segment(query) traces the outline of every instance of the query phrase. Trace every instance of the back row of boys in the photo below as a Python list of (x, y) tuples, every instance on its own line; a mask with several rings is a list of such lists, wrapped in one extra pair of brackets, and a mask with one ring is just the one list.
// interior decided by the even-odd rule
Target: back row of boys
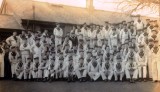
[[(158, 65), (160, 61), (159, 54), (160, 53), (159, 46), (158, 37), (159, 39), (158, 31), (158, 27), (154, 21), (148, 22), (145, 27), (144, 24), (139, 18), (137, 24), (134, 22), (128, 22), (130, 23), (122, 22), (119, 26), (111, 25), (107, 22), (105, 27), (101, 28), (100, 26), (93, 25), (87, 28), (85, 23), (81, 29), (78, 25), (77, 29), (73, 29), (70, 34), (70, 37), (67, 37), (66, 36), (62, 46), (63, 31), (58, 23), (54, 31), (54, 36), (49, 37), (47, 31), (43, 33), (38, 32), (34, 34), (32, 32), (28, 32), (27, 34), (23, 31), (21, 35), (17, 37), (15, 31), (12, 36), (6, 39), (6, 41), (11, 47), (11, 51), (9, 57), (11, 62), (12, 72), (12, 76), (14, 77), (17, 75), (20, 79), (23, 75), (25, 79), (30, 77), (43, 79), (42, 78), (54, 77), (59, 78), (63, 77), (68, 78), (70, 76), (77, 76), (81, 80), (85, 80), (87, 73), (92, 80), (97, 80), (101, 76), (103, 80), (111, 80), (113, 74), (116, 81), (119, 74), (121, 82), (123, 77), (125, 73), (127, 79), (131, 79), (133, 81), (138, 78), (141, 79), (141, 78), (146, 79), (147, 71), (149, 74), (149, 78), (153, 78), (153, 82), (154, 81), (160, 80), (160, 70)], [(19, 67), (23, 65), (23, 69)], [(31, 59), (31, 58), (33, 58), (33, 63)], [(20, 51), (17, 50), (17, 46), (18, 48)], [(137, 25), (132, 25), (135, 23)], [(96, 30), (95, 32), (92, 28)], [(148, 71), (146, 70), (148, 66)], [(79, 42), (76, 44), (74, 43)]]

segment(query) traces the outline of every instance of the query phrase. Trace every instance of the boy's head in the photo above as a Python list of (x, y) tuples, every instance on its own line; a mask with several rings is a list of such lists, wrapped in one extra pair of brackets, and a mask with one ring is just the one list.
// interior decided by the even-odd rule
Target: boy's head
[(71, 55), (69, 58), (69, 62), (72, 63), (73, 61), (73, 57)]
[(39, 57), (35, 57), (34, 60), (36, 62), (40, 61), (39, 60)]
[(29, 62), (31, 62), (32, 61), (30, 57), (28, 57), (27, 60)]
[(17, 59), (20, 63), (22, 60), (22, 59), (19, 55), (19, 57), (17, 57)]

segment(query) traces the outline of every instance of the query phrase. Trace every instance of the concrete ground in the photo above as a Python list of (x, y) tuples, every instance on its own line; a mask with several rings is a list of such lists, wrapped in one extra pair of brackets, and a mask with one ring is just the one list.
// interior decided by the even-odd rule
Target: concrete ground
[(59, 81), (50, 83), (46, 82), (45, 83), (41, 82), (28, 82), (20, 81), (4, 80), (0, 80), (0, 92), (160, 92), (160, 83), (144, 82), (138, 82), (134, 84), (131, 84), (127, 82), (102, 82), (86, 82), (82, 83), (78, 82), (70, 83)]

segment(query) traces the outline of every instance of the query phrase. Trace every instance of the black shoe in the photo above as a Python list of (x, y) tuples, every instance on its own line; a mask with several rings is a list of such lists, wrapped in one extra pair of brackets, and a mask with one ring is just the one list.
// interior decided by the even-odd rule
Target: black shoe
[(90, 79), (90, 82), (93, 82), (93, 79)]
[(54, 78), (52, 76), (49, 80), (49, 82), (53, 82), (54, 80)]
[(132, 80), (130, 78), (129, 82), (132, 83)]
[(143, 80), (141, 78), (137, 80), (140, 82)]
[(81, 78), (78, 80), (81, 82), (83, 82), (83, 79)]
[(147, 82), (147, 80), (145, 79), (142, 81)]
[(83, 78), (83, 82), (86, 82), (86, 78)]

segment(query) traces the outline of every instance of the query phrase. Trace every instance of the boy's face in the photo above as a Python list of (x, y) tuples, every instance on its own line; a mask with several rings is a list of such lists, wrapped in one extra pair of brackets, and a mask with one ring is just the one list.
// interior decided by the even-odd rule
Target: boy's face
[(31, 62), (31, 59), (26, 60), (29, 62)]
[(42, 60), (45, 62), (47, 62), (47, 59), (44, 59), (46, 60)]
[(17, 32), (13, 32), (13, 36), (17, 36)]
[(22, 34), (25, 34), (25, 31), (22, 31)]
[(51, 59), (51, 62), (54, 63), (56, 61), (53, 59)]
[(20, 58), (17, 60), (20, 62), (23, 60)]
[(72, 64), (73, 63), (73, 59), (72, 59), (68, 61), (70, 62), (68, 63)]
[(83, 63), (84, 60), (82, 59), (78, 60), (81, 62), (79, 63)]
[(87, 57), (91, 57), (91, 53), (86, 54), (89, 56)]
[(80, 55), (83, 55), (83, 52), (79, 52)]
[(36, 44), (40, 42), (41, 41), (37, 40), (35, 42)]
[(118, 47), (114, 46), (114, 50), (117, 50), (117, 48)]
[(40, 60), (38, 59), (34, 59), (35, 62), (38, 62)]
[(59, 24), (56, 25), (59, 29), (60, 25)]

